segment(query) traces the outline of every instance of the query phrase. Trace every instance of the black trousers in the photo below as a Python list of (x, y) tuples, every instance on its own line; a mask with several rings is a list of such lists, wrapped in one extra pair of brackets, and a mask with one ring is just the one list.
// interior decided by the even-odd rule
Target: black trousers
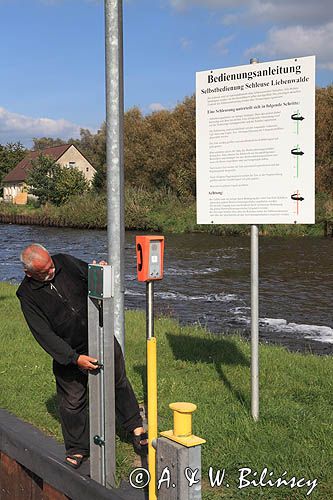
[[(78, 454), (89, 455), (89, 416), (87, 387), (88, 383), (88, 374), (82, 371), (75, 365), (61, 365), (53, 360), (53, 370), (56, 380), (57, 398), (64, 441), (67, 454)], [(115, 337), (114, 349), (115, 357), (115, 403), (117, 420), (127, 432), (131, 432), (136, 428), (142, 426), (142, 419), (140, 415), (138, 404), (133, 390), (126, 376), (125, 364), (121, 348)]]

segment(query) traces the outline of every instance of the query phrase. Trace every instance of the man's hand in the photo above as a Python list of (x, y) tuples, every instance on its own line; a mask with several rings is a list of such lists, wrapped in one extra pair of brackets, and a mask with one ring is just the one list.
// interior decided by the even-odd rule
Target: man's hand
[(86, 355), (80, 355), (77, 361), (77, 365), (82, 369), (91, 371), (96, 369), (99, 368), (96, 364), (92, 364), (97, 362), (97, 359)]
[[(101, 260), (98, 264), (99, 265), (103, 265), (101, 266), (108, 265), (107, 262), (108, 261)], [(92, 264), (96, 265), (97, 263), (97, 261), (95, 260), (93, 260)]]

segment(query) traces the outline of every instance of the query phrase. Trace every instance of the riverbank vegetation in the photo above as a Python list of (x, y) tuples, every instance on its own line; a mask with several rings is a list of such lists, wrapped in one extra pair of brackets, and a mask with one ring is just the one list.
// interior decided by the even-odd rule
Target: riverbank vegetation
[[(127, 230), (154, 231), (169, 233), (183, 233), (204, 232), (219, 235), (248, 235), (250, 231), (250, 225), (196, 225), (196, 203), (194, 197), (180, 198), (173, 193), (164, 189), (148, 191), (143, 188), (138, 188), (127, 186), (125, 190), (125, 226)], [(78, 228), (88, 228), (105, 229), (107, 225), (106, 195), (92, 192), (72, 197), (64, 204), (59, 206), (48, 203), (38, 207), (34, 204), (19, 206), (0, 202), (0, 218), (7, 215), (13, 217), (5, 222), (16, 222), (14, 215), (19, 214), (29, 216), (27, 224), (35, 223), (49, 225), (51, 220), (54, 225)], [(260, 234), (271, 236), (323, 236), (327, 230), (327, 224), (333, 223), (333, 201), (330, 195), (323, 193), (317, 195), (316, 204), (316, 224), (312, 225), (268, 224), (259, 226)]]
[[(191, 401), (199, 406), (193, 417), (193, 432), (207, 441), (202, 447), (203, 498), (207, 500), (240, 498), (295, 499), (305, 498), (310, 487), (297, 488), (253, 487), (238, 489), (239, 468), (248, 467), (259, 474), (267, 467), (273, 481), (285, 473), (284, 477), (319, 481), (311, 496), (315, 499), (327, 499), (333, 497), (331, 448), (333, 433), (331, 400), (332, 390), (331, 374), (333, 369), (333, 357), (291, 353), (283, 348), (260, 345), (260, 420), (255, 424), (250, 415), (250, 343), (237, 336), (213, 335), (196, 326), (181, 327), (177, 322), (167, 317), (158, 317), (155, 322), (158, 352), (159, 431), (172, 429), (172, 415), (167, 404), (178, 401)], [(39, 347), (28, 330), (15, 295), (16, 287), (7, 283), (0, 283), (1, 306), (0, 311), (0, 340), (4, 353), (0, 360), (0, 406), (31, 423), (61, 441), (61, 431), (55, 400), (55, 388), (49, 356)], [(142, 312), (127, 311), (126, 316), (126, 349), (127, 371), (139, 400), (143, 401), (146, 396), (145, 349), (145, 318)], [(131, 446), (121, 433), (117, 438), (117, 476), (127, 478), (133, 467), (134, 456)], [(208, 473), (210, 465), (214, 470), (225, 469), (229, 486), (210, 488)]]
[[(196, 225), (195, 206), (196, 165), (195, 140), (195, 96), (187, 97), (172, 110), (159, 110), (145, 116), (136, 106), (125, 113), (124, 122), (124, 151), (126, 202), (126, 228), (131, 229), (170, 232), (212, 232), (218, 234), (247, 234), (250, 226), (234, 225), (218, 226)], [(106, 223), (106, 128), (104, 123), (95, 134), (86, 129), (81, 129), (80, 139), (70, 139), (89, 160), (97, 170), (90, 193), (84, 186), (79, 190), (65, 193), (63, 188), (56, 200), (41, 207), (37, 214), (57, 220), (64, 220), (67, 226), (72, 222), (73, 227), (85, 227), (104, 228)], [(333, 85), (316, 89), (316, 225), (261, 225), (261, 233), (269, 235), (323, 235), (325, 224), (333, 224), (333, 119)], [(19, 144), (0, 145), (0, 180), (13, 166), (15, 158), (19, 161), (25, 153), (23, 146)], [(39, 150), (65, 143), (62, 139), (45, 138), (34, 139), (33, 149)], [(1, 205), (0, 214), (11, 209)], [(80, 195), (69, 196), (72, 192), (80, 192)]]

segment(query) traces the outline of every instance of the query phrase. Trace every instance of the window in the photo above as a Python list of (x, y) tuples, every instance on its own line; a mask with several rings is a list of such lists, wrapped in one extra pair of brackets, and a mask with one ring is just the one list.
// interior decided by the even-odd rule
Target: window
[(76, 166), (76, 162), (74, 161), (70, 161), (69, 164), (69, 168), (72, 168)]
[(89, 172), (89, 167), (86, 167), (86, 172)]

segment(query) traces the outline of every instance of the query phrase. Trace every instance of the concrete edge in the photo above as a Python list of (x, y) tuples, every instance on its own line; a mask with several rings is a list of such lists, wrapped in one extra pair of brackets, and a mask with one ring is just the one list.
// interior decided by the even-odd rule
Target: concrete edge
[(128, 500), (128, 495), (118, 489), (107, 489), (102, 486), (88, 477), (82, 475), (77, 471), (64, 463), (64, 448), (52, 438), (42, 433), (41, 431), (30, 424), (24, 422), (5, 410), (0, 408), (0, 451), (4, 453), (43, 479), (45, 482), (73, 500), (90, 500), (93, 498), (100, 500)]

